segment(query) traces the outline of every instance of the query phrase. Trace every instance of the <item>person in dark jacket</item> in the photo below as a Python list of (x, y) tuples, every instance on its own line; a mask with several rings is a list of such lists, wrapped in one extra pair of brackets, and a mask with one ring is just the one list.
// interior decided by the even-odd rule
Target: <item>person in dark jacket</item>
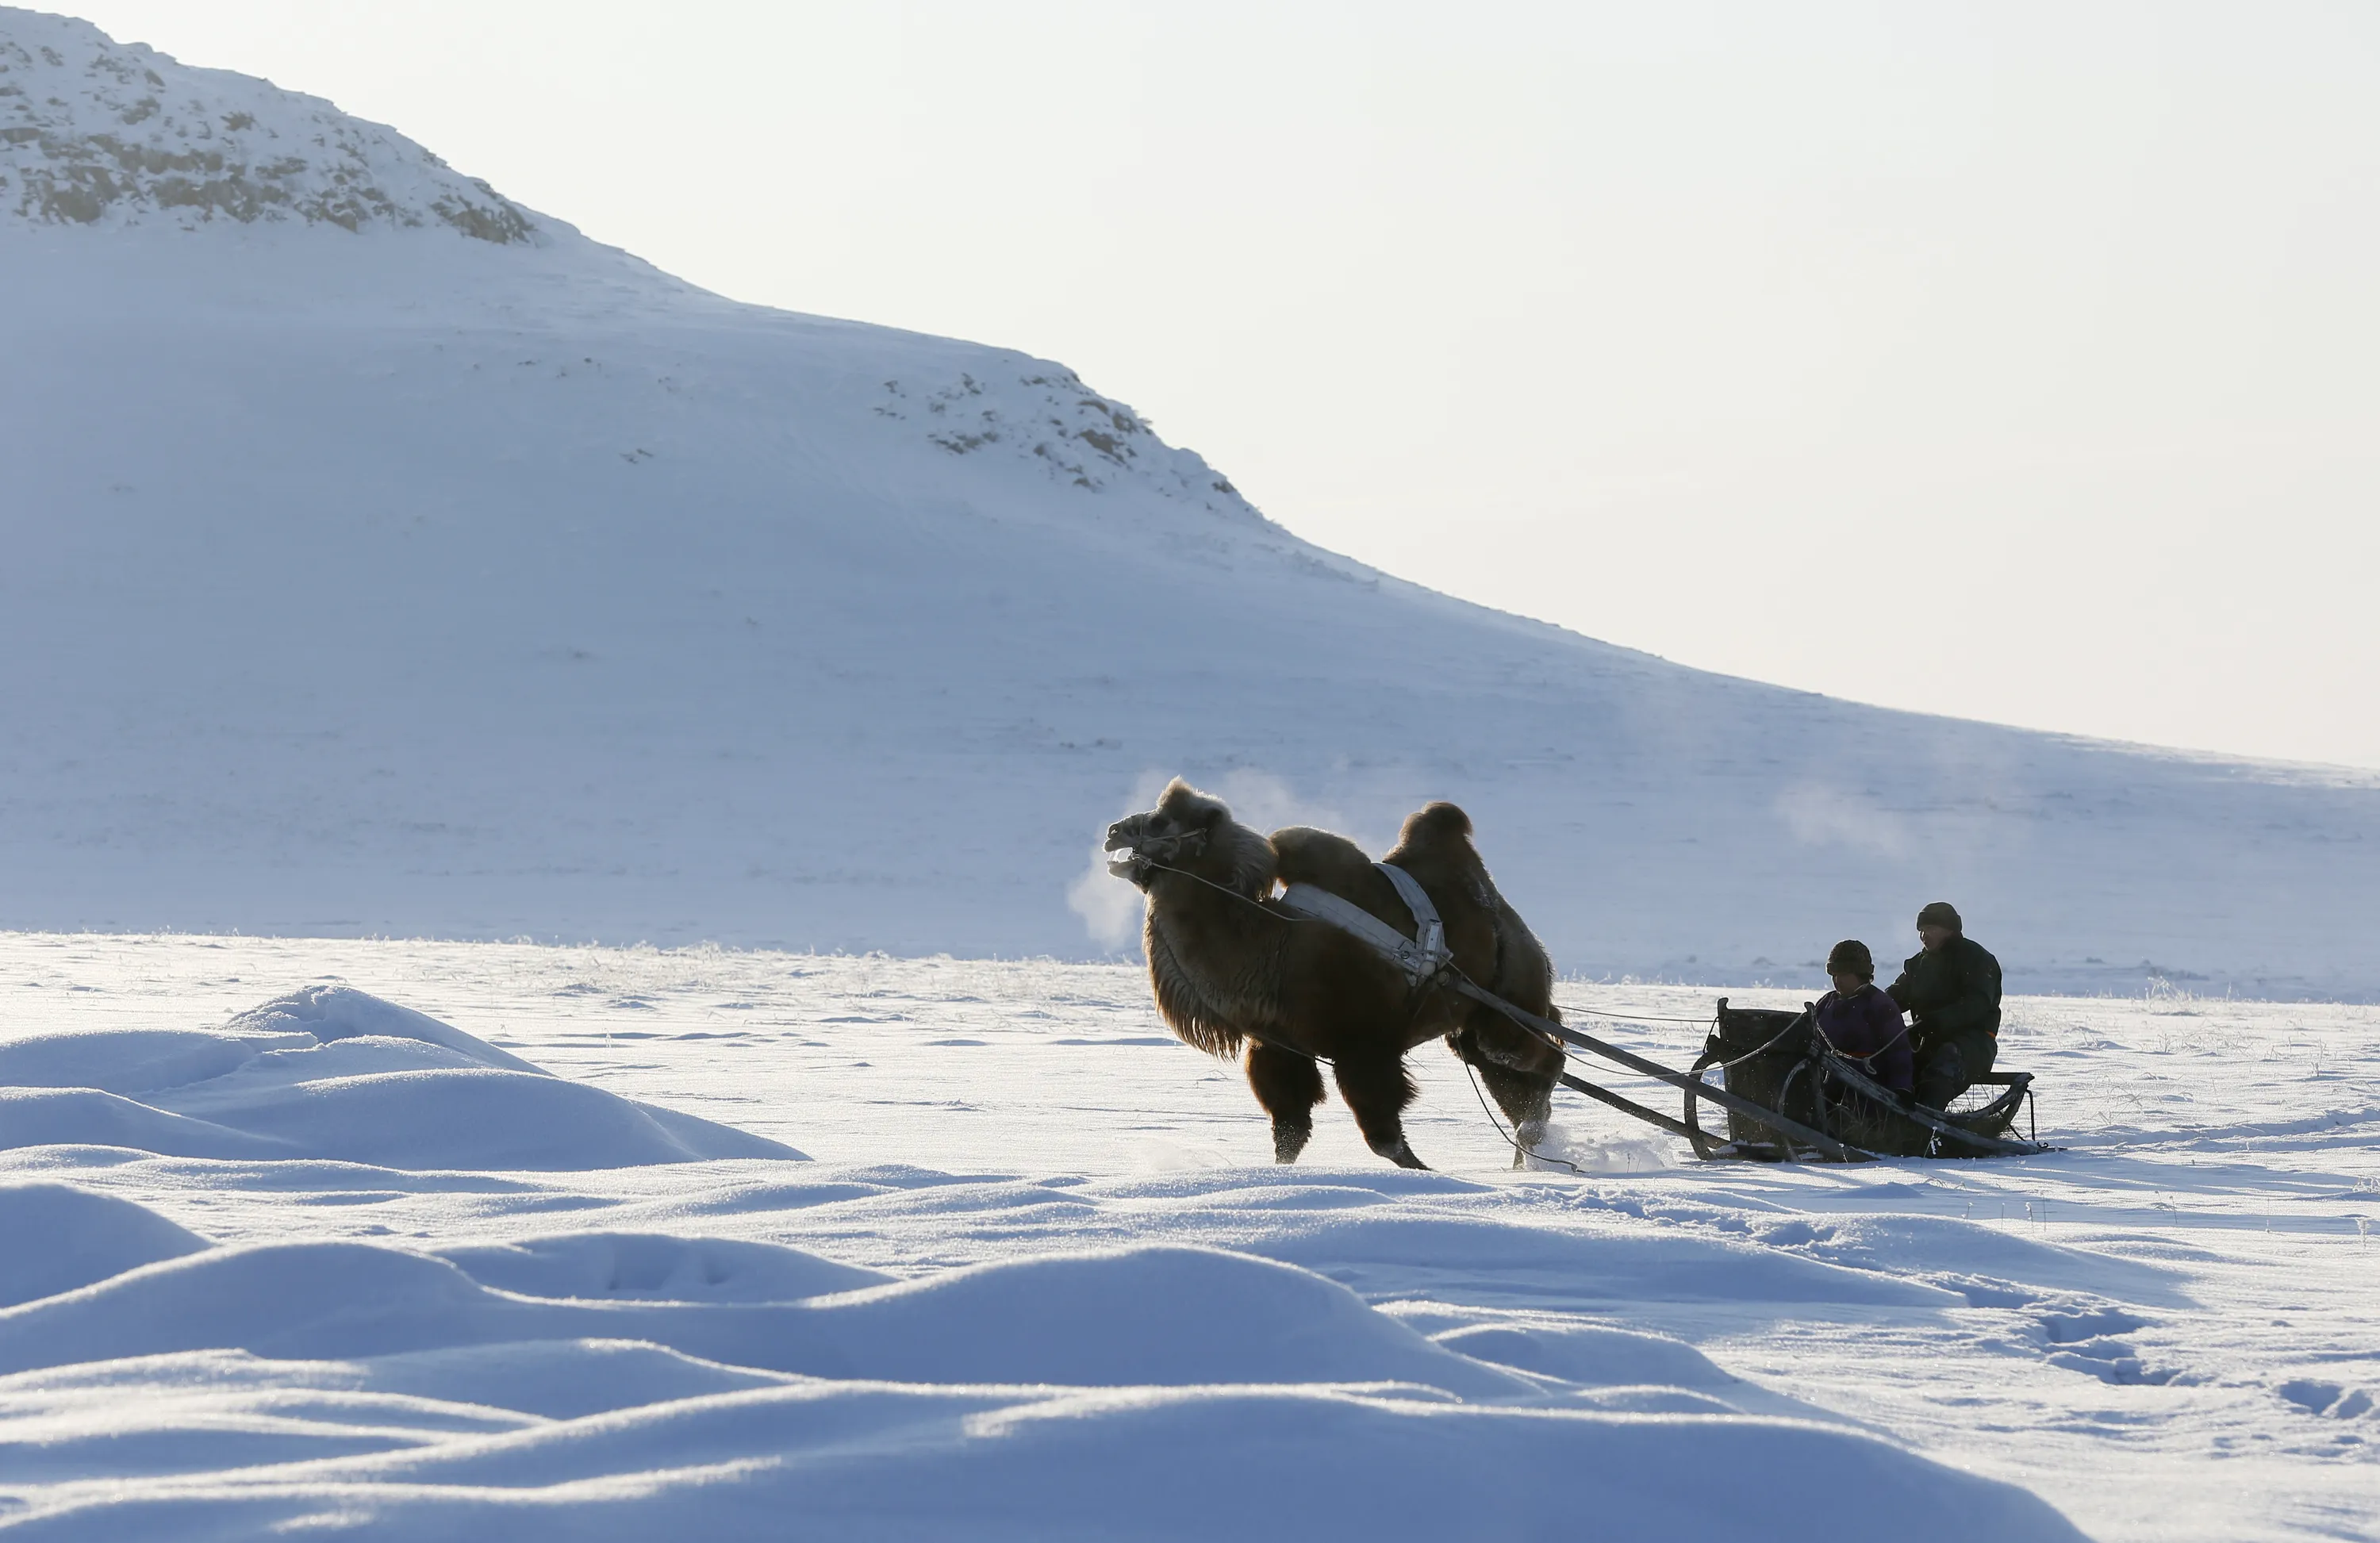
[(1815, 1003), (1815, 1027), (1837, 1053), (1864, 1062), (1869, 1074), (1885, 1086), (1903, 1094), (1912, 1091), (1913, 1057), (1900, 1006), (1874, 985), (1875, 971), (1871, 951), (1858, 940), (1846, 940), (1834, 946), (1826, 963), (1835, 988)]
[(1888, 990), (1888, 996), (1912, 1017), (1911, 1036), (1915, 1056), (1915, 1094), (1920, 1102), (1942, 1109), (1992, 1067), (1997, 1050), (1997, 1033), (2000, 1024), (2001, 970), (1995, 956), (1964, 935), (1961, 917), (1948, 902), (1925, 905), (1916, 918), (1921, 952), (1906, 960), (1900, 976)]

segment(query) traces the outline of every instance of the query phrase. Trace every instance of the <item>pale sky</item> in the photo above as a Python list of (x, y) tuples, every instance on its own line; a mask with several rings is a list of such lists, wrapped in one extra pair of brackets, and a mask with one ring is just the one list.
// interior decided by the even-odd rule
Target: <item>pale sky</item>
[(1061, 360), (1207, 457), (1299, 535), (1435, 587), (1693, 664), (1882, 704), (2243, 755), (2380, 765), (2380, 7), (2368, 4), (1586, 5), (768, 4), (719, 0), (86, 0), (79, 15), (192, 63), (257, 73), (397, 128), (510, 196), (734, 298), (1002, 344)]

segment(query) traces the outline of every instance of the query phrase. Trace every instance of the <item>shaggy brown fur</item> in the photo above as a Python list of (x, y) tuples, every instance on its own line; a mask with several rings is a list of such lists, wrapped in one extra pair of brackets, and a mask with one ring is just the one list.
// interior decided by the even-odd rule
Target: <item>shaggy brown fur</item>
[[(1497, 889), (1475, 849), (1470, 819), (1457, 806), (1438, 800), (1407, 819), (1397, 844), (1382, 860), (1412, 874), (1439, 910), (1460, 966), (1473, 981), (1517, 1007), (1559, 1024), (1561, 1015), (1551, 999), (1554, 969), (1539, 941)], [(1544, 1135), (1555, 1079), (1564, 1063), (1560, 1051), (1488, 1006), (1471, 1002), (1463, 1026), (1447, 1037), (1450, 1047), (1478, 1069), (1483, 1081), (1513, 1124), (1520, 1148), (1532, 1148)], [(1464, 947), (1454, 942), (1459, 915), (1471, 948), (1486, 947), (1494, 962), (1484, 973), (1467, 962)], [(1523, 1166), (1525, 1153), (1516, 1149), (1513, 1166)], [(1488, 935), (1484, 941), (1468, 935), (1481, 929)]]
[[(1402, 1062), (1411, 1048), (1441, 1035), (1481, 1071), (1527, 1141), (1540, 1133), (1560, 1054), (1495, 1014), (1438, 987), (1414, 990), (1399, 969), (1358, 940), (1328, 924), (1294, 917), (1271, 898), (1275, 883), (1309, 882), (1354, 903), (1410, 938), (1416, 928), (1394, 889), (1355, 844), (1329, 832), (1293, 827), (1266, 837), (1232, 820), (1225, 805), (1176, 779), (1151, 810), (1111, 826), (1108, 849), (1129, 851), (1111, 867), (1145, 888), (1149, 898), (1144, 940), (1159, 1011), (1184, 1041), (1224, 1059), (1238, 1056), (1245, 1043), (1250, 1087), (1272, 1118), (1277, 1160), (1293, 1161), (1312, 1136), (1312, 1111), (1324, 1095), (1316, 1060), (1330, 1061), (1342, 1093), (1373, 1150), (1404, 1166), (1422, 1167), (1402, 1134), (1402, 1112), (1416, 1095)], [(1456, 966), (1473, 980), (1531, 1011), (1551, 1016), (1551, 970), (1541, 947), (1497, 892), (1471, 843), (1469, 820), (1453, 805), (1435, 803), (1411, 818), (1390, 859), (1412, 874), (1439, 910)]]

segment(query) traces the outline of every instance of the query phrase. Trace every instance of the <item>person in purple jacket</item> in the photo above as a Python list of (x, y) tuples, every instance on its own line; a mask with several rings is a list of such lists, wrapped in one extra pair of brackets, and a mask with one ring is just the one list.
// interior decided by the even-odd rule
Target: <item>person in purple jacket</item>
[(1875, 969), (1870, 950), (1858, 940), (1844, 940), (1831, 949), (1826, 966), (1836, 988), (1816, 1002), (1814, 1014), (1816, 1028), (1837, 1053), (1863, 1062), (1870, 1075), (1885, 1086), (1905, 1095), (1913, 1088), (1913, 1058), (1901, 1008), (1874, 983)]

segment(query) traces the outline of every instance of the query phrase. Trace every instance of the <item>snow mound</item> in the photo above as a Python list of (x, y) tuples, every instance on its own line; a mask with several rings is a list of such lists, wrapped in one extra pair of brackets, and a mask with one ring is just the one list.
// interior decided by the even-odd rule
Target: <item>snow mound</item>
[(171, 1157), (322, 1159), (394, 1168), (583, 1169), (728, 1158), (800, 1158), (783, 1144), (565, 1079), (426, 1015), (346, 987), (317, 986), (272, 1001), (212, 1031), (100, 1030), (31, 1036), (0, 1047), (0, 1148), (61, 1145), (115, 1147)]
[(271, 1001), (231, 1019), (225, 1031), (256, 1038), (305, 1037), (319, 1044), (362, 1038), (419, 1041), (457, 1051), (477, 1064), (542, 1075), (540, 1068), (423, 1014), (344, 986), (328, 985), (307, 988)]
[(1433, 1335), (1436, 1343), (1466, 1356), (1555, 1379), (1590, 1387), (1664, 1386), (1672, 1388), (1714, 1389), (1735, 1383), (1698, 1351), (1674, 1339), (1590, 1324), (1561, 1325), (1480, 1323)]
[(78, 1291), (0, 1311), (0, 1371), (17, 1372), (65, 1365), (223, 1347), (302, 1358), (412, 1350), (503, 1337), (488, 1330), (489, 1318), (502, 1319), (510, 1305), (484, 1291), (451, 1265), (402, 1251), (360, 1244), (329, 1243), (219, 1247), (177, 1260), (142, 1267)]
[[(492, 1250), (459, 1249), (450, 1260), (373, 1245), (338, 1242), (222, 1247), (128, 1271), (93, 1286), (0, 1312), (0, 1372), (216, 1349), (305, 1359), (368, 1356), (524, 1341), (627, 1338), (706, 1360), (842, 1380), (1092, 1386), (1310, 1382), (1418, 1385), (1455, 1398), (1508, 1399), (1535, 1393), (1536, 1385), (1439, 1346), (1333, 1283), (1304, 1271), (1223, 1251), (1160, 1247), (981, 1266), (911, 1282), (788, 1303), (799, 1285), (784, 1260), (772, 1267), (784, 1294), (769, 1302), (763, 1293), (698, 1302), (555, 1300), (491, 1288), (466, 1270), (552, 1284)], [(548, 1260), (620, 1256), (620, 1238), (547, 1239)], [(872, 1275), (805, 1256), (813, 1282)], [(668, 1240), (641, 1240), (648, 1258), (666, 1256)]]
[(802, 1537), (1037, 1542), (1053, 1538), (1237, 1539), (1553, 1537), (1580, 1535), (1692, 1540), (1770, 1537), (1842, 1543), (1901, 1543), (1914, 1514), (1941, 1543), (2069, 1543), (2083, 1535), (2030, 1493), (1931, 1464), (1877, 1440), (1818, 1426), (1478, 1407), (1306, 1388), (1130, 1391), (1018, 1399), (987, 1390), (799, 1384), (668, 1403), (515, 1431), (387, 1442), (391, 1450), (277, 1470), (252, 1467), (229, 1483), (61, 1486), (40, 1514), (41, 1537), (71, 1539), (255, 1536), (338, 1527), (394, 1539), (633, 1540), (687, 1533), (721, 1539)]
[[(586, 1233), (423, 1254), (344, 1241), (197, 1249), (0, 1313), (0, 1456), (42, 1536), (76, 1538), (258, 1535), (338, 1523), (388, 1537), (638, 1538), (698, 1525), (707, 1537), (778, 1537), (794, 1515), (808, 1536), (961, 1538), (1557, 1535), (1587, 1517), (1613, 1535), (1718, 1537), (1772, 1531), (1779, 1517), (1829, 1515), (1828, 1542), (1894, 1538), (1912, 1511), (1942, 1539), (2080, 1537), (2039, 1500), (1833, 1426), (1747, 1417), (1722, 1397), (1735, 1385), (1683, 1343), (1586, 1326), (1476, 1325), (1430, 1340), (1318, 1275), (1224, 1250), (1166, 1246), (1024, 1258), (797, 1301), (761, 1297), (869, 1273), (768, 1245)], [(607, 1276), (613, 1301), (498, 1290), (487, 1281), (575, 1294)], [(1839, 1515), (1829, 1500), (1849, 1491), (1873, 1501)], [(1758, 1481), (1706, 1485), (1714, 1471)]]
[[(933, 1464), (934, 1501), (953, 1517), (982, 1518), (979, 1530), (918, 1525), (917, 1536), (997, 1537), (1096, 1536), (1099, 1508), (1129, 1517), (1132, 1536), (1151, 1538), (1444, 1538), (1593, 1537), (1645, 1539), (1790, 1538), (1815, 1543), (1899, 1543), (1918, 1515), (1929, 1538), (2060, 1542), (2083, 1536), (2041, 1500), (2018, 1489), (1914, 1461), (1887, 1444), (1833, 1430), (1779, 1423), (1433, 1408), (1413, 1403), (1234, 1390), (1206, 1398), (1137, 1402), (1078, 1397), (976, 1422), (978, 1431), (996, 1436)], [(803, 1503), (827, 1516), (884, 1513), (849, 1470), (798, 1486)], [(1094, 1483), (1052, 1496), (1054, 1476), (1095, 1471)], [(895, 1477), (891, 1504), (927, 1519)]]
[(1335, 1283), (1304, 1270), (1219, 1250), (1160, 1247), (981, 1266), (814, 1304), (838, 1319), (836, 1375), (885, 1380), (1099, 1385), (1295, 1382), (1412, 1382), (1466, 1398), (1512, 1397), (1531, 1391), (1527, 1384), (1438, 1347)]
[(584, 1233), (432, 1251), (483, 1284), (515, 1294), (569, 1299), (638, 1298), (678, 1301), (782, 1302), (857, 1290), (888, 1282), (893, 1278), (783, 1245), (713, 1238), (690, 1239), (650, 1233)]
[[(221, 1415), (225, 1410), (278, 1410), (286, 1415), (292, 1391), (328, 1396), (393, 1426), (458, 1428), (472, 1423), (509, 1428), (544, 1419), (572, 1419), (617, 1409), (801, 1381), (789, 1375), (723, 1366), (641, 1342), (589, 1339), (516, 1342), (336, 1359), (269, 1358), (240, 1350), (189, 1351), (50, 1367), (0, 1376), (0, 1408), (20, 1407), (37, 1394), (51, 1410), (80, 1406), (97, 1409), (136, 1395), (164, 1429), (197, 1414)], [(415, 1403), (403, 1411), (366, 1402), (374, 1394)], [(180, 1412), (160, 1409), (178, 1398), (187, 1404)]]
[(309, 1048), (317, 1041), (304, 1034), (250, 1034), (235, 1027), (220, 1030), (146, 1030), (72, 1031), (38, 1035), (0, 1044), (0, 1087), (89, 1088), (113, 1094), (134, 1094), (203, 1081), (233, 1072), (261, 1052), (271, 1050)]
[(37, 1183), (0, 1186), (0, 1236), (7, 1245), (0, 1254), (0, 1308), (74, 1290), (142, 1266), (195, 1253), (210, 1246), (207, 1241), (137, 1203), (62, 1185)]
[(178, 1114), (140, 1101), (93, 1089), (0, 1087), (0, 1148), (55, 1147), (112, 1148), (170, 1157), (225, 1159), (293, 1157), (299, 1154), (286, 1143)]
[(34, 222), (87, 225), (296, 222), (347, 228), (444, 226), (476, 239), (502, 244), (529, 242), (536, 228), (527, 213), (395, 130), (350, 117), (330, 103), (235, 73), (188, 67), (143, 45), (117, 43), (87, 21), (0, 7), (0, 208)]
[(1311, 1269), (1328, 1269), (1332, 1277), (1365, 1290), (1377, 1282), (1408, 1282), (1488, 1272), (1506, 1292), (1520, 1294), (1548, 1287), (1589, 1297), (1725, 1302), (1754, 1294), (1774, 1302), (1835, 1303), (1874, 1307), (1949, 1306), (1960, 1300), (1954, 1294), (1924, 1282), (1864, 1271), (1792, 1254), (1716, 1240), (1694, 1240), (1690, 1247), (1661, 1234), (1618, 1237), (1536, 1233), (1476, 1221), (1410, 1216), (1351, 1218), (1328, 1232), (1288, 1235), (1252, 1245), (1252, 1251)]
[(614, 1410), (785, 1384), (798, 1379), (788, 1375), (728, 1366), (638, 1341), (585, 1339), (569, 1341), (529, 1341), (394, 1355), (343, 1364), (329, 1376), (308, 1376), (311, 1386), (353, 1378), (352, 1386), (363, 1390), (486, 1406), (552, 1419), (571, 1419)]

